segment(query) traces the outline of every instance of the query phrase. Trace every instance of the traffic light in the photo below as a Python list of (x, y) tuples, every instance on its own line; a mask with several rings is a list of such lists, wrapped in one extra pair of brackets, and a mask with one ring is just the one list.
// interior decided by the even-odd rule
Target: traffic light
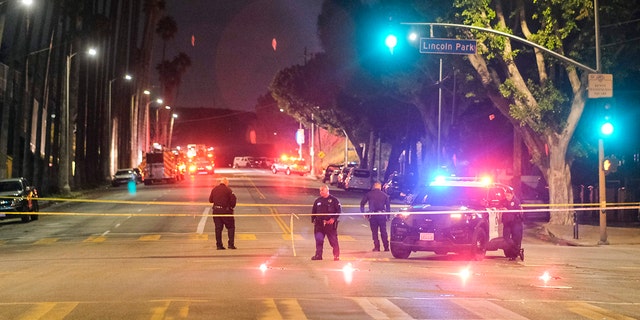
[(393, 51), (397, 44), (398, 43), (397, 38), (394, 34), (389, 34), (385, 39), (385, 44), (389, 49), (391, 53), (392, 55), (393, 53)]
[(614, 130), (614, 125), (613, 125), (610, 112), (611, 112), (611, 105), (608, 103), (604, 105), (604, 107), (603, 122), (600, 128), (600, 131), (603, 136), (609, 136), (613, 134)]
[(605, 157), (603, 162), (602, 164), (604, 173), (606, 175), (610, 173), (616, 172), (619, 165), (620, 165), (620, 161), (614, 156), (616, 155), (610, 155), (612, 156)]
[(606, 157), (603, 162), (602, 167), (603, 165), (603, 170), (605, 174), (609, 174), (611, 167), (611, 160), (607, 157)]

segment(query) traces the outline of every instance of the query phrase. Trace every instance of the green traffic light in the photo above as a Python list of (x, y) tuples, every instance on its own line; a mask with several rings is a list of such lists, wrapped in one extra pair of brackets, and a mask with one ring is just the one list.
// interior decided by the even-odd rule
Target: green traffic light
[(391, 34), (386, 37), (385, 42), (386, 46), (390, 49), (391, 53), (393, 53), (393, 50), (397, 44), (397, 38), (395, 35)]
[(601, 132), (603, 135), (607, 135), (607, 136), (612, 134), (614, 130), (614, 129), (613, 125), (609, 122), (605, 122), (601, 127)]

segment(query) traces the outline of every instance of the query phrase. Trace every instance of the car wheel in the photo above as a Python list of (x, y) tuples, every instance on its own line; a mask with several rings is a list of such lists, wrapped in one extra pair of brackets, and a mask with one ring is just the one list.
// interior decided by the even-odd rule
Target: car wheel
[(481, 228), (477, 228), (474, 232), (472, 238), (473, 247), (469, 251), (469, 258), (473, 260), (480, 261), (484, 259), (486, 253), (488, 238), (487, 234), (485, 230)]
[(406, 259), (410, 256), (411, 252), (411, 251), (404, 248), (398, 245), (393, 245), (395, 244), (391, 243), (390, 250), (394, 258), (401, 259)]
[(273, 174), (277, 174), (278, 170), (276, 168), (272, 168), (272, 170)]

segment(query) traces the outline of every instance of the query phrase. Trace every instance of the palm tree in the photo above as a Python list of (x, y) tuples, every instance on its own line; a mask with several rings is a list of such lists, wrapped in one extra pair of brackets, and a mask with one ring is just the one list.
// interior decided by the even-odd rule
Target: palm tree
[(166, 50), (167, 42), (175, 37), (178, 30), (176, 22), (174, 18), (170, 16), (165, 16), (158, 21), (156, 28), (156, 32), (161, 38), (164, 42), (163, 44), (162, 61), (164, 61), (166, 57)]

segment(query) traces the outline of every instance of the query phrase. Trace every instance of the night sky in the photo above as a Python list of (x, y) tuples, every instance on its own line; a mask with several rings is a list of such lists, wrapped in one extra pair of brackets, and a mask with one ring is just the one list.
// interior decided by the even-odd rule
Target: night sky
[[(292, 65), (304, 63), (305, 47), (308, 53), (321, 52), (316, 29), (317, 17), (321, 9), (322, 0), (167, 0), (166, 14), (171, 16), (176, 20), (178, 31), (174, 39), (168, 43), (166, 57), (170, 60), (180, 52), (186, 53), (192, 59), (192, 64), (183, 77), (174, 105), (179, 108), (212, 108), (253, 111), (258, 97), (266, 93), (269, 85), (277, 71)], [(162, 40), (156, 37), (156, 47), (154, 53), (159, 63), (162, 53)], [(272, 41), (275, 37), (277, 42), (276, 51), (272, 46)]]

